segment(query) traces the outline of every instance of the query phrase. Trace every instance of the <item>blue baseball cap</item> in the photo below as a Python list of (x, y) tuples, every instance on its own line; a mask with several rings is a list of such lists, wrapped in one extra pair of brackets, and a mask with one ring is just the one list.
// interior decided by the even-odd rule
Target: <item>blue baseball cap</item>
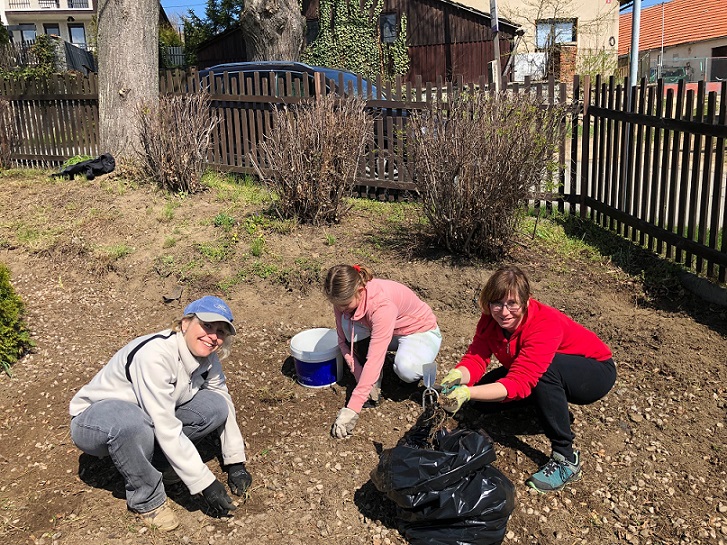
[(236, 330), (233, 324), (233, 317), (232, 312), (228, 305), (221, 299), (215, 296), (205, 296), (190, 303), (184, 310), (184, 316), (196, 315), (199, 320), (205, 322), (223, 322), (228, 323), (231, 335), (236, 335)]

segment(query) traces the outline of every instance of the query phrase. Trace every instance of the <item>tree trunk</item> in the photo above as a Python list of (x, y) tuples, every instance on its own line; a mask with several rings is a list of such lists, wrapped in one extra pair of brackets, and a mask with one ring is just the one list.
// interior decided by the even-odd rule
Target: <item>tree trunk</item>
[(298, 61), (303, 48), (305, 28), (305, 20), (302, 15), (298, 0), (246, 0), (240, 19), (248, 57), (250, 61), (279, 60)]
[(159, 95), (158, 68), (158, 34), (159, 0), (100, 0), (98, 6), (99, 111), (100, 125), (100, 143), (102, 152), (108, 152), (118, 158), (131, 157), (140, 149), (136, 110), (140, 103), (150, 104), (153, 108), (158, 102)]

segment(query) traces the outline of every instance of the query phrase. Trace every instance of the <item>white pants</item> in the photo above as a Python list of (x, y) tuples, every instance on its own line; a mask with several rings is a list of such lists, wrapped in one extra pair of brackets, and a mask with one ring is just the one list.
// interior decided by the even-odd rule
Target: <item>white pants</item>
[[(441, 345), (442, 339), (440, 331), (438, 327), (430, 331), (400, 336), (394, 335), (387, 350), (396, 352), (393, 368), (398, 377), (404, 382), (411, 383), (418, 381), (423, 377), (423, 365), (435, 361)], [(371, 337), (371, 330), (359, 323), (354, 321), (353, 340), (355, 342)], [(342, 327), (348, 341), (351, 342), (350, 336), (351, 328), (350, 321), (344, 316), (342, 320)]]

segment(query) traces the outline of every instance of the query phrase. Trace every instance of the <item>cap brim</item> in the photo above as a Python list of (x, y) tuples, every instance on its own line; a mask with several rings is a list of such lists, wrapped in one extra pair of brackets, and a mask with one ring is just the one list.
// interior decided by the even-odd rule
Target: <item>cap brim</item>
[(194, 313), (200, 321), (207, 322), (223, 322), (227, 324), (229, 328), (231, 335), (236, 335), (236, 328), (230, 321), (220, 314), (208, 312), (197, 312), (199, 313)]

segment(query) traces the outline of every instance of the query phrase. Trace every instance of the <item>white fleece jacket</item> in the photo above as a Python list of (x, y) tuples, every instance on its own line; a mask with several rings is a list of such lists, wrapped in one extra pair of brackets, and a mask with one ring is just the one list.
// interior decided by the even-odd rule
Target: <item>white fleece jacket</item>
[[(228, 406), (228, 418), (220, 433), (223, 461), (227, 465), (246, 461), (244, 443), (236, 418), (235, 408), (228, 391), (219, 358), (214, 354), (206, 358), (197, 358), (192, 355), (181, 333), (167, 330), (158, 333), (139, 337), (120, 349), (89, 383), (81, 388), (70, 402), (70, 414), (75, 417), (95, 402), (106, 399), (117, 399), (136, 404), (149, 415), (154, 425), (156, 439), (173, 468), (192, 494), (198, 493), (214, 482), (215, 476), (202, 460), (196, 448), (182, 431), (182, 422), (175, 417), (175, 408), (191, 400), (200, 389), (212, 390), (225, 398)], [(127, 370), (127, 357), (134, 348), (155, 335), (163, 336), (145, 343), (134, 356)]]

